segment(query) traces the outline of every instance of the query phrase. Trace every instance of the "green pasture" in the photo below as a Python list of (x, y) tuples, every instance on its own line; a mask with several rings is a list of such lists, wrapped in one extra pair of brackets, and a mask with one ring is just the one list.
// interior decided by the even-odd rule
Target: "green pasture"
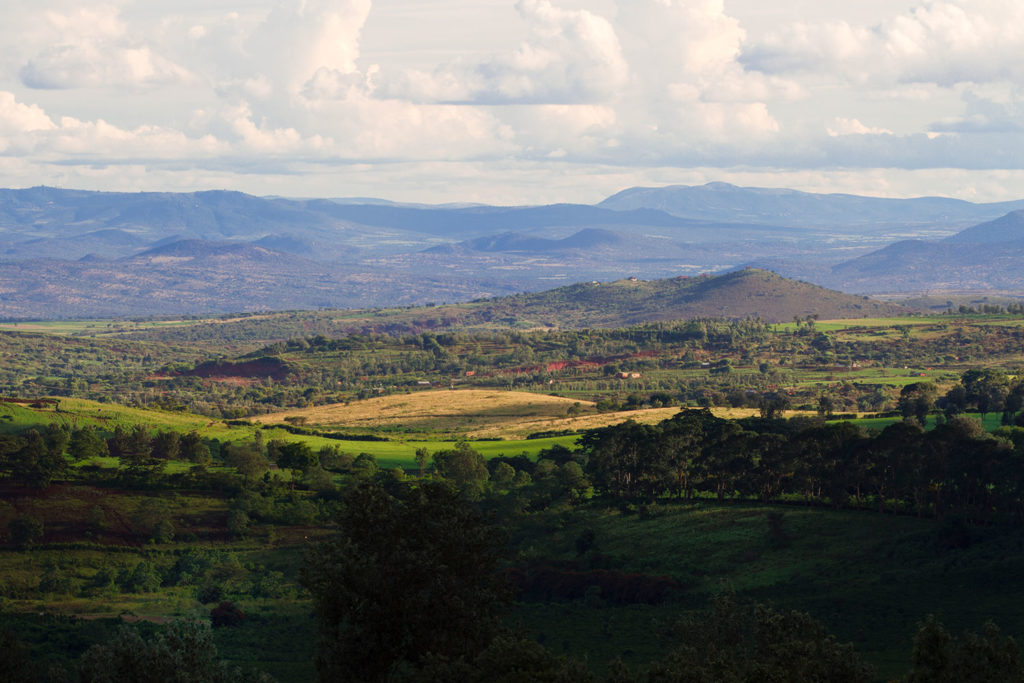
[[(519, 606), (516, 613), (522, 624), (552, 647), (601, 665), (618, 656), (632, 666), (651, 659), (659, 639), (662, 649), (672, 644), (672, 624), (689, 609), (702, 606), (712, 596), (731, 592), (741, 600), (767, 602), (778, 608), (808, 611), (843, 641), (851, 642), (879, 670), (880, 680), (891, 680), (908, 670), (916, 625), (930, 613), (939, 617), (953, 633), (981, 629), (990, 618), (1006, 632), (1018, 636), (1024, 632), (1024, 615), (1014, 607), (1024, 600), (1024, 556), (1021, 532), (976, 528), (967, 547), (944, 546), (942, 522), (863, 511), (835, 511), (797, 506), (699, 504), (654, 506), (646, 517), (593, 507), (534, 516), (516, 534), (517, 549), (526, 557), (546, 561), (579, 561), (574, 542), (584, 530), (593, 530), (600, 566), (678, 579), (683, 589), (675, 602), (657, 606), (609, 606), (600, 602)], [(770, 541), (766, 513), (781, 512), (786, 541), (779, 545)]]
[[(946, 322), (951, 322), (955, 320), (949, 316), (908, 316), (904, 317), (859, 318), (813, 321), (813, 327), (815, 331), (831, 332), (859, 328), (881, 328), (910, 325), (932, 324)], [(794, 322), (785, 322), (769, 325), (772, 329), (778, 332), (791, 332), (798, 330), (798, 325)], [(806, 323), (800, 322), (799, 329), (806, 327)]]
[[(1024, 326), (1024, 318), (1012, 315), (979, 314), (977, 315), (916, 315), (901, 317), (862, 318), (814, 321), (813, 327), (815, 331), (833, 332), (864, 328), (865, 329), (893, 328), (908, 326), (915, 328), (927, 325), (961, 324), (961, 323), (998, 325), (1003, 326)], [(798, 330), (796, 322), (785, 322), (771, 325), (772, 329), (778, 332), (790, 332)], [(806, 323), (801, 322), (800, 328), (806, 327)]]
[[(79, 399), (61, 398), (57, 407), (31, 408), (24, 404), (0, 403), (0, 433), (11, 433), (55, 423), (81, 428), (89, 424), (109, 433), (118, 425), (128, 428), (140, 423), (154, 429), (171, 430), (185, 433), (194, 430), (204, 437), (227, 441), (248, 441), (253, 439), (257, 426), (230, 426), (223, 422), (185, 413), (127, 407)], [(374, 456), (382, 467), (415, 468), (415, 451), (423, 447), (432, 452), (453, 448), (455, 440), (411, 440), (377, 441), (341, 440), (318, 436), (293, 434), (282, 428), (260, 429), (265, 440), (278, 439), (288, 442), (305, 442), (314, 450), (327, 446), (336, 446), (353, 454), (368, 453)], [(472, 447), (486, 457), (526, 455), (534, 458), (542, 450), (557, 445), (572, 447), (578, 437), (570, 435), (539, 439), (491, 441), (470, 441)], [(188, 469), (189, 463), (180, 463), (181, 468)], [(168, 471), (173, 472), (176, 465), (171, 463)]]
[[(866, 429), (881, 430), (888, 426), (902, 420), (897, 417), (885, 417), (883, 418), (861, 418), (850, 422)], [(1002, 426), (1002, 413), (989, 413), (985, 415), (983, 420), (979, 413), (967, 413), (963, 416), (981, 421), (983, 427), (986, 431), (991, 432)], [(934, 428), (938, 421), (938, 416), (932, 415), (927, 418), (925, 428), (929, 430)]]
[[(280, 439), (288, 441), (301, 441), (307, 443), (314, 451), (326, 446), (336, 446), (345, 451), (356, 454), (367, 453), (374, 456), (381, 467), (415, 468), (415, 452), (421, 448), (426, 448), (430, 453), (453, 448), (457, 442), (440, 440), (372, 441), (357, 441), (339, 440), (316, 436), (294, 435), (283, 429), (263, 430), (265, 439)], [(547, 438), (525, 440), (479, 441), (469, 441), (472, 448), (488, 459), (499, 456), (515, 456), (523, 454), (534, 459), (540, 451), (558, 445), (573, 447), (578, 437), (573, 435)], [(250, 438), (240, 433), (237, 438)]]
[(188, 326), (211, 321), (187, 320), (157, 320), (139, 321), (117, 320), (55, 320), (53, 321), (25, 321), (0, 323), (0, 330), (9, 331), (30, 332), (70, 336), (105, 336), (146, 330)]

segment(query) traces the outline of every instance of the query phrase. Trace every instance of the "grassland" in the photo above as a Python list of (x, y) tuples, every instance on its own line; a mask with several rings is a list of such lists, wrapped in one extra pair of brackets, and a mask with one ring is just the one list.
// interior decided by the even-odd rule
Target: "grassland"
[(520, 605), (516, 616), (535, 633), (543, 633), (550, 646), (596, 663), (619, 656), (632, 665), (648, 661), (671, 641), (671, 626), (683, 611), (702, 604), (712, 595), (731, 592), (743, 599), (767, 601), (779, 608), (808, 610), (844, 640), (853, 642), (887, 681), (907, 670), (915, 625), (931, 612), (938, 616), (955, 632), (978, 629), (990, 618), (1012, 634), (1024, 631), (1024, 618), (1014, 606), (1024, 597), (1024, 537), (999, 530), (976, 529), (969, 547), (953, 548), (944, 545), (941, 522), (852, 511), (839, 512), (778, 505), (790, 543), (780, 548), (770, 544), (764, 506), (698, 504), (657, 508), (652, 516), (625, 515), (616, 510), (585, 509), (529, 520), (516, 538), (521, 556), (552, 561), (579, 561), (574, 541), (585, 529), (595, 531), (596, 549), (588, 562), (633, 572), (673, 576), (685, 586), (679, 600), (667, 605), (616, 607), (599, 604)]
[[(35, 408), (20, 404), (0, 402), (0, 432), (16, 432), (53, 423), (79, 427), (90, 425), (110, 433), (117, 426), (128, 428), (140, 424), (151, 428), (185, 433), (194, 430), (203, 437), (222, 441), (251, 441), (258, 426), (230, 425), (223, 421), (177, 412), (126, 407), (78, 399), (60, 399), (58, 404)], [(382, 467), (415, 468), (415, 451), (423, 447), (431, 452), (451, 448), (456, 441), (471, 437), (464, 431), (430, 437), (413, 434), (390, 435), (387, 441), (340, 440), (321, 436), (296, 434), (269, 424), (261, 430), (266, 441), (277, 439), (287, 442), (304, 442), (316, 451), (325, 446), (339, 446), (348, 452), (372, 454)], [(501, 440), (492, 438), (472, 442), (473, 447), (487, 458), (503, 455), (512, 456), (522, 454), (533, 457), (542, 450), (557, 445), (571, 446), (577, 437), (569, 435), (545, 438)], [(89, 464), (114, 467), (116, 463), (111, 459), (100, 459)]]

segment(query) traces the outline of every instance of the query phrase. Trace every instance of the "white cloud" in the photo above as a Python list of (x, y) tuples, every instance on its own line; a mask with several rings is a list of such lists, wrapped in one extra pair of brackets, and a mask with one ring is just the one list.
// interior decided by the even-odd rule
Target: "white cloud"
[(245, 42), (246, 57), (251, 68), (255, 69), (257, 75), (265, 76), (285, 95), (296, 95), (310, 86), (316, 78), (337, 78), (356, 73), (359, 54), (359, 37), (371, 9), (371, 0), (292, 0), (276, 7)]
[(64, 13), (53, 11), (45, 13), (52, 40), (20, 68), (19, 73), (22, 83), (31, 88), (58, 89), (107, 87), (138, 87), (182, 82), (191, 78), (187, 71), (170, 60), (154, 52), (151, 47), (130, 34), (116, 6), (104, 4), (92, 7), (88, 6)]
[(51, 130), (56, 127), (54, 123), (38, 105), (26, 105), (18, 102), (13, 94), (8, 92), (0, 92), (0, 135), (15, 135), (37, 131)]
[(593, 103), (611, 100), (626, 83), (629, 73), (615, 30), (610, 21), (587, 10), (568, 10), (557, 7), (549, 0), (518, 0), (516, 7), (520, 15), (529, 25), (532, 37), (510, 52), (478, 61), (465, 61), (444, 65), (431, 72), (411, 69), (394, 78), (380, 80), (380, 94), (387, 97), (400, 97), (429, 102), (470, 102), (482, 104), (520, 103), (549, 104)]
[(811, 72), (840, 75), (854, 82), (931, 83), (949, 87), (959, 83), (995, 81), (1024, 78), (1024, 62), (1021, 58), (1020, 46), (1024, 41), (1024, 5), (1017, 0), (958, 0), (920, 5), (905, 13), (873, 26), (853, 25), (843, 21), (814, 24), (799, 23), (767, 37), (760, 43), (745, 50), (743, 60), (749, 67), (769, 73)]
[(894, 131), (884, 128), (867, 126), (855, 118), (849, 118), (837, 117), (832, 127), (827, 128), (828, 135), (835, 137), (843, 135), (892, 135)]

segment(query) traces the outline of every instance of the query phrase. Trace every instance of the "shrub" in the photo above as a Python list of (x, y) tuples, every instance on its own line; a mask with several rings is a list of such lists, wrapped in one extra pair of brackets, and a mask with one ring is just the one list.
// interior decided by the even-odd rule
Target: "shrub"
[(219, 585), (207, 584), (200, 588), (196, 594), (196, 600), (204, 604), (214, 603), (220, 601), (222, 596), (222, 591)]
[(175, 531), (173, 523), (167, 519), (163, 519), (154, 526), (151, 537), (151, 541), (155, 543), (168, 543), (173, 540)]
[(247, 533), (250, 520), (249, 516), (242, 510), (235, 509), (229, 512), (227, 520), (227, 529), (230, 534), (235, 537), (244, 537)]
[(152, 563), (144, 561), (138, 563), (133, 569), (124, 568), (118, 574), (116, 581), (122, 591), (131, 593), (154, 592), (159, 589), (162, 581)]
[(241, 625), (245, 618), (244, 612), (228, 601), (223, 601), (216, 607), (212, 609), (210, 615), (212, 627), (232, 627)]
[(8, 524), (8, 530), (11, 542), (16, 545), (21, 546), (28, 546), (39, 540), (43, 537), (44, 529), (43, 522), (37, 518), (29, 515), (22, 515), (12, 519)]

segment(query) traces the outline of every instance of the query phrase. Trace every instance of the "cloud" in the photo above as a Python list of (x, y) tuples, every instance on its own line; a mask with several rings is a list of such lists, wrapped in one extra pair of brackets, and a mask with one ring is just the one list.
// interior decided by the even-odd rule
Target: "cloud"
[(932, 83), (947, 87), (962, 83), (1024, 78), (1024, 62), (1020, 58), (1020, 46), (1024, 41), (1024, 5), (1017, 0), (959, 0), (921, 5), (876, 26), (857, 26), (843, 21), (815, 24), (797, 23), (744, 50), (742, 61), (749, 68), (772, 74), (808, 72), (841, 75), (853, 82)]
[(835, 137), (843, 135), (892, 135), (893, 131), (885, 128), (877, 127), (868, 127), (855, 118), (849, 118), (837, 117), (832, 127), (827, 128), (827, 132), (829, 136)]
[(65, 13), (50, 11), (45, 14), (49, 27), (53, 34), (53, 40), (20, 68), (19, 75), (23, 84), (35, 89), (61, 89), (111, 87), (135, 87), (159, 85), (187, 81), (190, 77), (188, 71), (166, 58), (154, 52), (152, 48), (130, 35), (127, 27), (120, 17), (120, 10), (112, 5), (99, 5), (94, 7), (84, 7)]
[(617, 25), (633, 75), (631, 88), (620, 109), (620, 119), (627, 121), (623, 150), (642, 148), (651, 159), (701, 157), (715, 154), (713, 147), (720, 146), (725, 154), (732, 155), (734, 148), (769, 138), (780, 132), (781, 126), (770, 111), (769, 102), (794, 100), (803, 96), (801, 88), (788, 80), (747, 71), (739, 61), (746, 35), (738, 20), (727, 14), (722, 0), (620, 0)]
[(929, 132), (941, 134), (951, 133), (964, 134), (995, 134), (1018, 133), (1024, 131), (1024, 126), (1021, 121), (1024, 114), (1024, 91), (1013, 85), (1006, 88), (974, 86), (964, 90), (962, 97), (964, 104), (964, 111), (958, 115), (945, 117), (931, 124), (928, 128)]
[(339, 80), (358, 72), (359, 43), (360, 35), (371, 9), (371, 0), (292, 0), (276, 7), (245, 42), (247, 64), (256, 75), (266, 77), (283, 94), (296, 95), (304, 90), (317, 91), (316, 81)]
[(15, 135), (37, 131), (53, 130), (56, 126), (43, 109), (36, 105), (26, 105), (18, 102), (13, 93), (0, 91), (0, 135)]
[(531, 37), (511, 52), (472, 62), (464, 61), (442, 65), (433, 71), (409, 70), (391, 79), (380, 79), (379, 94), (385, 97), (400, 97), (422, 102), (453, 102), (483, 104), (569, 104), (602, 102), (615, 97), (626, 82), (629, 74), (614, 27), (607, 19), (586, 10), (568, 10), (557, 7), (548, 0), (518, 0), (516, 8), (523, 20), (529, 25)]

